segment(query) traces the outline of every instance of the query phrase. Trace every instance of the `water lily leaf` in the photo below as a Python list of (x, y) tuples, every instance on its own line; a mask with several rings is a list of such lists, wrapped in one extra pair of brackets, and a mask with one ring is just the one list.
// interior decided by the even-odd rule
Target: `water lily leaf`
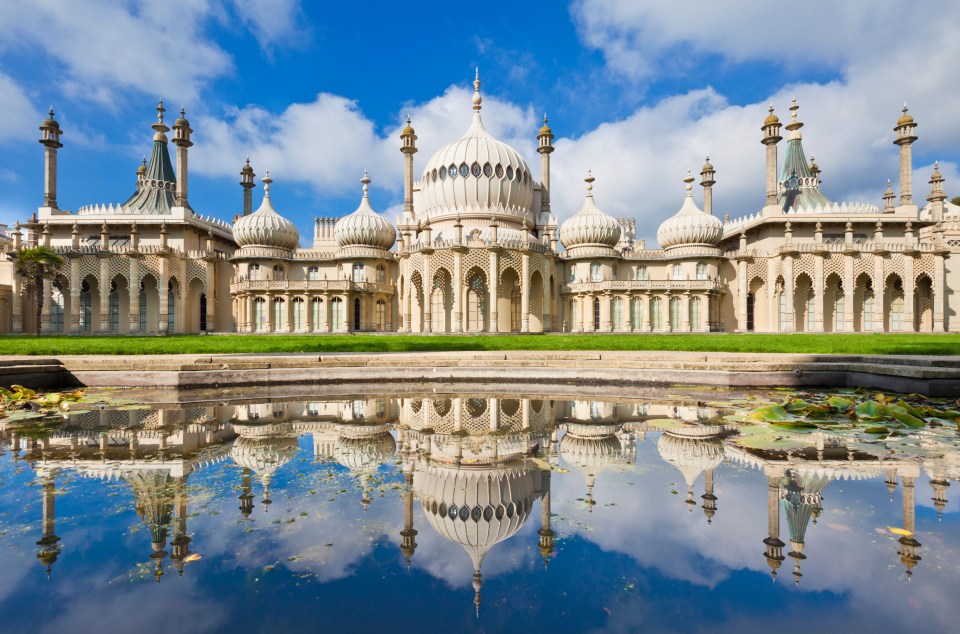
[(758, 408), (751, 411), (748, 416), (755, 420), (761, 420), (769, 422), (778, 422), (791, 420), (794, 417), (787, 413), (782, 405), (771, 405)]
[(878, 426), (873, 426), (875, 427), (870, 427), (864, 430), (865, 433), (870, 434), (888, 434), (890, 430), (886, 427)]
[(827, 404), (834, 409), (845, 410), (853, 405), (853, 401), (847, 398), (839, 396), (834, 395), (827, 399)]
[(816, 424), (802, 420), (797, 420), (793, 421), (789, 421), (775, 422), (770, 424), (774, 427), (796, 430), (811, 430), (819, 428)]
[(807, 446), (807, 444), (798, 440), (773, 434), (757, 434), (757, 435), (736, 439), (735, 443), (747, 449), (768, 450), (781, 450), (798, 449)]
[(892, 412), (894, 418), (901, 423), (912, 428), (922, 428), (924, 425), (924, 421), (910, 414), (898, 412)]
[(855, 414), (860, 418), (865, 418), (876, 419), (884, 417), (886, 410), (885, 406), (877, 401), (869, 400), (865, 400), (856, 406), (854, 410)]

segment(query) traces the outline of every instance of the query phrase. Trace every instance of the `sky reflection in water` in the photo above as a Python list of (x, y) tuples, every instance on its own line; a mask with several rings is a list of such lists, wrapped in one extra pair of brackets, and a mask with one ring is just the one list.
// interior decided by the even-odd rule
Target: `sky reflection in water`
[[(874, 459), (781, 460), (731, 445), (718, 410), (673, 396), (636, 401), (571, 400), (567, 397), (495, 398), (480, 394), (475, 397), (372, 396), (259, 403), (215, 403), (75, 414), (46, 442), (22, 437), (0, 422), (0, 595), (5, 631), (274, 631), (285, 629), (420, 631), (436, 628), (489, 632), (532, 628), (538, 631), (847, 631), (953, 630), (960, 579), (960, 515), (948, 487), (960, 471), (960, 453), (944, 450), (881, 464)], [(666, 417), (693, 423), (664, 432), (647, 421)]]

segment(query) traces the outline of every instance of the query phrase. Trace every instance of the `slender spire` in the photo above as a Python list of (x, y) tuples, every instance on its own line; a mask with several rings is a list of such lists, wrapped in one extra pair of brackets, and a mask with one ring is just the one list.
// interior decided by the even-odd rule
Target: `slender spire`
[(476, 71), (475, 79), (473, 83), (474, 84), (475, 92), (473, 98), (473, 109), (477, 112), (481, 111), (482, 97), (480, 91), (481, 82), (479, 76), (479, 69), (477, 66)]
[(363, 198), (367, 199), (369, 197), (368, 193), (369, 185), (372, 181), (368, 176), (367, 170), (364, 170), (364, 175), (360, 182), (363, 184)]
[(592, 170), (588, 170), (587, 175), (584, 180), (586, 182), (587, 198), (593, 198), (592, 190), (593, 188), (593, 183), (596, 179), (592, 175)]
[(685, 183), (686, 195), (687, 198), (692, 198), (692, 183), (694, 182), (694, 178), (692, 175), (692, 171), (688, 168), (687, 174), (683, 181)]
[(266, 170), (265, 175), (262, 179), (262, 183), (264, 184), (264, 198), (270, 198), (270, 186), (273, 180), (270, 176), (269, 170)]
[(784, 127), (791, 132), (791, 133), (787, 140), (797, 139), (801, 139), (803, 135), (798, 131), (803, 127), (803, 123), (798, 120), (798, 112), (799, 108), (796, 97), (794, 97), (789, 109), (791, 112), (791, 121)]

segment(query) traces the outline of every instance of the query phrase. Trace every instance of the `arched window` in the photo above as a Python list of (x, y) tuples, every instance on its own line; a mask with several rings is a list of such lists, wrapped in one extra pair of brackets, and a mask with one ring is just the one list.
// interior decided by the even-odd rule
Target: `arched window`
[(651, 329), (654, 331), (658, 331), (662, 330), (662, 301), (660, 297), (653, 297), (650, 303), (650, 317)]
[(690, 299), (689, 310), (689, 321), (691, 330), (698, 331), (702, 329), (701, 318), (701, 301), (699, 297), (694, 297)]
[(838, 286), (835, 293), (834, 304), (834, 332), (842, 332), (844, 327), (844, 294), (842, 286)]
[(486, 317), (487, 290), (484, 279), (479, 275), (475, 275), (470, 278), (467, 295), (467, 330), (471, 332), (479, 332), (483, 329)]
[(614, 297), (612, 301), (612, 321), (613, 329), (617, 331), (623, 330), (623, 302), (621, 297)]
[(679, 297), (672, 297), (669, 302), (670, 315), (669, 316), (669, 323), (671, 331), (678, 331), (681, 327), (681, 301)]
[(601, 282), (603, 278), (602, 277), (602, 268), (600, 262), (592, 262), (590, 265), (590, 276), (591, 282)]
[(64, 299), (60, 282), (54, 282), (52, 286), (50, 312), (50, 330), (54, 333), (62, 333), (64, 329)]
[(379, 264), (376, 268), (376, 281), (379, 283), (386, 283), (386, 268), (383, 264)]
[(300, 297), (293, 298), (293, 327), (295, 331), (302, 331), (306, 329), (306, 305), (304, 299)]
[(345, 324), (345, 308), (342, 298), (338, 297), (331, 298), (331, 330), (338, 331), (342, 329)]
[(903, 331), (904, 325), (904, 294), (901, 280), (895, 280), (893, 287), (893, 292), (890, 307), (890, 317), (889, 319), (891, 332), (899, 332)]
[(364, 264), (359, 262), (353, 264), (352, 269), (352, 280), (356, 283), (360, 283), (364, 281)]
[(110, 282), (110, 333), (117, 334), (120, 330), (120, 294), (117, 290), (117, 282)]
[(315, 266), (310, 266), (307, 271), (307, 279), (310, 281), (319, 281), (320, 277), (319, 267)]
[(253, 263), (248, 265), (248, 280), (261, 280), (261, 269), (260, 265), (256, 263)]
[(572, 265), (569, 265), (569, 274), (568, 279), (569, 283), (574, 283), (576, 280), (576, 268), (574, 264), (570, 264)]
[(645, 265), (637, 266), (636, 273), (636, 279), (640, 281), (644, 281), (649, 280), (649, 273), (647, 268)]
[(273, 299), (273, 331), (278, 332), (286, 329), (286, 313), (285, 315), (286, 305), (283, 298), (278, 297)]
[(268, 330), (269, 324), (266, 301), (263, 297), (257, 297), (254, 301), (254, 326), (257, 331), (264, 331)]
[(872, 332), (874, 329), (874, 312), (875, 298), (873, 290), (868, 286), (864, 294), (862, 306), (861, 332)]
[(706, 263), (699, 262), (696, 266), (696, 280), (708, 280), (708, 269)]
[(633, 330), (640, 330), (642, 327), (642, 300), (638, 297), (631, 298), (631, 326)]
[(754, 293), (748, 293), (747, 298), (747, 331), (754, 331), (755, 303), (755, 297)]
[(319, 329), (321, 323), (326, 320), (323, 317), (324, 302), (322, 298), (317, 297), (312, 299), (311, 304), (311, 316), (312, 326), (315, 331)]
[(807, 332), (812, 332), (814, 328), (815, 295), (813, 290), (808, 290), (805, 305), (806, 329)]
[(386, 331), (386, 304), (384, 300), (381, 299), (376, 301), (376, 313), (375, 317), (376, 327), (377, 331)]
[(89, 283), (85, 280), (81, 283), (80, 308), (79, 314), (80, 318), (80, 328), (81, 332), (88, 333), (92, 332), (92, 297)]
[(671, 280), (682, 280), (683, 278), (682, 268), (680, 264), (673, 264), (671, 271)]
[(358, 331), (362, 330), (361, 315), (361, 302), (360, 298), (355, 298), (353, 305), (353, 314), (354, 330)]
[(597, 332), (600, 328), (600, 302), (599, 298), (593, 298), (593, 330)]
[(138, 294), (139, 316), (139, 332), (142, 334), (147, 332), (147, 297), (142, 281), (139, 286)]
[(172, 333), (176, 332), (176, 316), (177, 288), (174, 284), (174, 280), (171, 279), (168, 284), (168, 300), (167, 323), (167, 332)]
[(273, 266), (273, 280), (286, 280), (284, 265), (278, 264)]

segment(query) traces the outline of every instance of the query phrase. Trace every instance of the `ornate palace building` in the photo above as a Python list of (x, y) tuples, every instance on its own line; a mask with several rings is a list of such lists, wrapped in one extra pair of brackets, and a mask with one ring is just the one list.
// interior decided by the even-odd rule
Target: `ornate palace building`
[[(370, 179), (363, 175), (363, 196), (356, 211), (340, 218), (316, 218), (312, 246), (301, 248), (299, 232), (271, 205), (269, 173), (263, 180), (263, 203), (253, 212), (254, 172), (249, 162), (240, 170), (244, 212), (231, 223), (195, 212), (188, 200), (188, 157), (192, 131), (182, 109), (172, 128), (177, 168), (171, 161), (163, 104), (158, 105), (150, 159), (137, 169), (135, 192), (124, 203), (87, 205), (72, 212), (58, 208), (56, 181), (61, 129), (52, 112), (40, 127), (46, 163), (43, 206), (28, 221), (0, 231), (0, 248), (11, 256), (0, 264), (0, 333), (34, 331), (33, 289), (13, 274), (12, 260), (20, 248), (48, 244), (65, 259), (55, 278), (45, 283), (41, 330), (46, 333), (122, 333), (227, 332), (316, 333), (370, 331), (393, 332), (915, 332), (959, 331), (960, 272), (948, 256), (960, 247), (960, 208), (946, 202), (941, 173), (934, 169), (925, 206), (914, 200), (912, 154), (917, 125), (905, 106), (894, 130), (900, 158), (899, 198), (888, 183), (880, 205), (831, 201), (820, 188), (820, 167), (805, 156), (796, 100), (785, 126), (771, 109), (761, 128), (766, 157), (765, 205), (736, 219), (713, 215), (714, 168), (708, 159), (701, 169), (702, 206), (694, 199), (694, 177), (688, 173), (679, 210), (663, 222), (656, 233), (660, 249), (648, 249), (636, 236), (635, 220), (606, 215), (593, 197), (593, 174), (586, 176), (586, 197), (579, 211), (558, 226), (550, 194), (550, 159), (554, 135), (545, 120), (538, 133), (539, 179), (519, 152), (489, 135), (481, 119), (480, 77), (476, 77), (472, 121), (464, 135), (436, 151), (415, 180), (416, 134), (409, 121), (400, 136), (404, 167), (404, 211), (395, 226), (372, 209), (367, 195)], [(778, 159), (782, 128), (787, 134), (785, 157)]]

